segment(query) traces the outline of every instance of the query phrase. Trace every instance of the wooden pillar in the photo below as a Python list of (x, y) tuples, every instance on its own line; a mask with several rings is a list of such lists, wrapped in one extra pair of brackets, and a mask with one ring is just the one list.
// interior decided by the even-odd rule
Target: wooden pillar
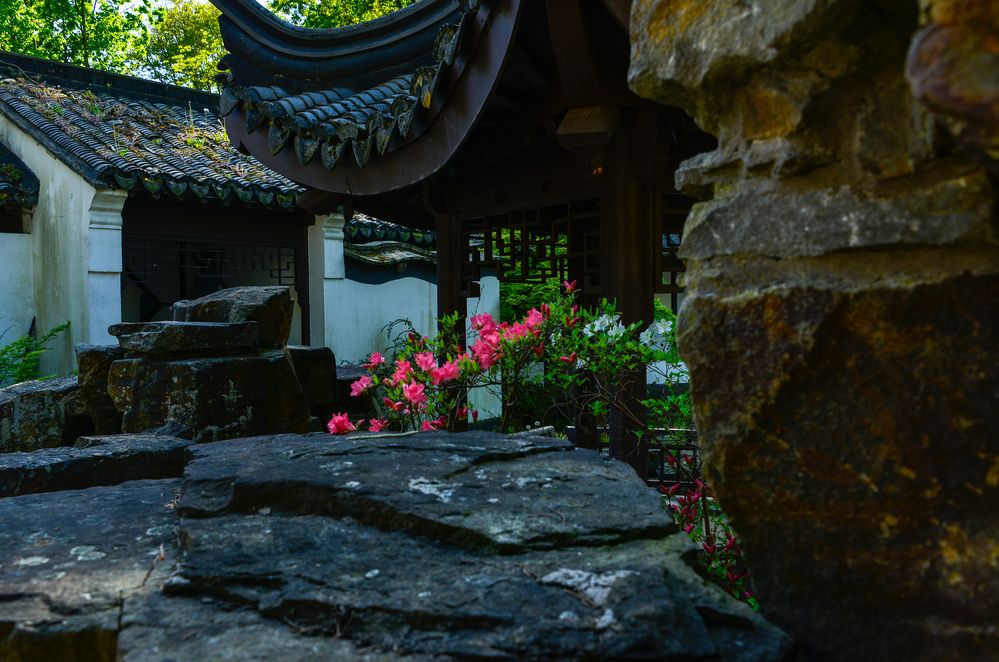
[[(462, 285), (462, 261), (465, 256), (460, 224), (454, 213), (444, 213), (436, 216), (437, 250), (437, 298), (438, 318), (457, 312), (459, 315), (455, 330), (460, 342), (464, 347), (464, 337), (466, 309), (466, 299)], [(467, 420), (456, 422), (450, 431), (459, 432), (467, 430)], [(444, 332), (439, 327), (438, 332)]]
[[(616, 301), (625, 324), (640, 321), (647, 325), (652, 322), (655, 275), (655, 251), (658, 243), (654, 235), (655, 223), (654, 182), (647, 177), (646, 147), (652, 130), (641, 116), (621, 122), (607, 150), (607, 182), (605, 186), (601, 220), (602, 243), (605, 249), (602, 267), (607, 298)], [(646, 397), (646, 370), (642, 368), (622, 376), (623, 388), (619, 396), (622, 403), (638, 421), (614, 408), (611, 415), (611, 455), (630, 463), (643, 479), (648, 475), (648, 449), (644, 439), (640, 440), (633, 432), (643, 428), (645, 413), (639, 401)]]
[(438, 318), (458, 311), (460, 317), (459, 322), (463, 328), (466, 311), (466, 303), (461, 282), (462, 240), (460, 225), (454, 214), (444, 213), (436, 216), (437, 248), (437, 298)]

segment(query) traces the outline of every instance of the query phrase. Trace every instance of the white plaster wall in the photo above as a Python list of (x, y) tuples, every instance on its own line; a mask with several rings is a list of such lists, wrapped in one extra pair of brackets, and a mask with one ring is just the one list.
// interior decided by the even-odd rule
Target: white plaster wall
[[(484, 313), (489, 313), (495, 320), (500, 321), (500, 284), (498, 278), (494, 276), (482, 276), (479, 282), (480, 296), (466, 298), (466, 335), (468, 347), (475, 341), (475, 335), (472, 331), (470, 321), (473, 315)], [(502, 394), (499, 386), (474, 389), (469, 394), (469, 404), (471, 408), (478, 411), (480, 420), (497, 417), (502, 414)]]
[(32, 236), (28, 234), (16, 234), (0, 233), (0, 345), (5, 345), (26, 334), (29, 330), (35, 307), (34, 303), (32, 257)]
[[(31, 236), (32, 252), (32, 288), (39, 333), (68, 320), (72, 323), (70, 330), (55, 340), (41, 362), (41, 372), (58, 375), (69, 374), (75, 367), (74, 343), (107, 342), (107, 337), (98, 337), (94, 331), (120, 319), (120, 294), (116, 300), (114, 292), (120, 291), (120, 282), (106, 270), (91, 271), (91, 249), (94, 242), (94, 265), (104, 270), (115, 257), (107, 239), (113, 239), (114, 231), (110, 226), (98, 231), (111, 237), (93, 238), (90, 231), (91, 209), (97, 191), (82, 178), (59, 161), (33, 138), (23, 132), (4, 117), (0, 117), (0, 140), (35, 172), (41, 183), (38, 204), (33, 215)], [(100, 300), (91, 302), (89, 292), (95, 288)], [(120, 263), (120, 232), (116, 259)], [(104, 219), (113, 225), (112, 215)], [(112, 310), (112, 319), (106, 319)]]
[(338, 362), (360, 362), (368, 357), (372, 351), (382, 351), (389, 346), (389, 339), (381, 328), (398, 318), (410, 319), (416, 329), (426, 335), (434, 335), (436, 331), (437, 285), (418, 278), (404, 277), (381, 284), (366, 284), (346, 279), (326, 280), (324, 321), (327, 344), (333, 349)]

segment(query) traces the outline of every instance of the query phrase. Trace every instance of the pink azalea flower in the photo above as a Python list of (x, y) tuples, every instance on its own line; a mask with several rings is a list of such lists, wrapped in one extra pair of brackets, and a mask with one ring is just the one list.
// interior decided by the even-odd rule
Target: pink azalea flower
[(455, 380), (460, 376), (460, 370), (458, 360), (450, 362), (445, 362), (440, 368), (434, 368), (430, 371), (432, 383), (437, 385), (443, 382)]
[(496, 363), (499, 357), (496, 345), (480, 340), (471, 347), (471, 351), (482, 370), (486, 370)]
[(348, 415), (345, 413), (335, 413), (331, 418), (327, 426), (329, 433), (335, 435), (344, 434), (356, 430), (356, 426), (350, 422)]
[(577, 280), (567, 281), (562, 282), (566, 293), (572, 293), (576, 288), (577, 284)]
[(435, 420), (426, 420), (422, 422), (421, 427), (421, 431), (426, 432), (438, 430), (443, 428), (445, 424), (445, 421), (443, 417)]
[(377, 352), (373, 352), (370, 356), (369, 361), (362, 366), (370, 370), (384, 363), (385, 359), (381, 354)]
[(422, 352), (415, 355), (416, 362), (420, 369), (426, 371), (430, 371), (436, 367), (436, 360), (432, 352)]
[(351, 397), (359, 397), (367, 389), (372, 385), (372, 380), (368, 375), (363, 375), (350, 385)]
[(526, 336), (530, 331), (527, 326), (521, 323), (516, 323), (503, 329), (503, 337), (505, 340), (514, 341), (518, 340)]
[(497, 325), (489, 313), (481, 313), (473, 316), (471, 319), (471, 325), (474, 330), (481, 331), (493, 328)]
[(388, 420), (381, 418), (372, 418), (369, 422), (369, 430), (372, 432), (378, 432), (385, 428), (388, 424)]
[(412, 370), (411, 362), (404, 360), (396, 360), (396, 368), (392, 376), (393, 382), (395, 384), (404, 381)]
[(414, 405), (418, 405), (426, 401), (425, 388), (423, 384), (418, 382), (414, 382), (407, 384), (403, 384), (402, 391), (404, 398)]
[(404, 403), (400, 401), (396, 402), (387, 397), (383, 397), (383, 403), (392, 410), (397, 412), (402, 411), (404, 407)]
[(524, 322), (524, 324), (531, 329), (535, 329), (541, 325), (545, 319), (545, 315), (541, 312), (534, 308), (533, 308), (527, 312)]

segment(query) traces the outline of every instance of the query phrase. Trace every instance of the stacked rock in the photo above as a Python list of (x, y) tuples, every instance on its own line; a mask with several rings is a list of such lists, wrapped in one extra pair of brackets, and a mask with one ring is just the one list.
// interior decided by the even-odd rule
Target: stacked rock
[(79, 376), (35, 381), (0, 389), (0, 452), (21, 451), (72, 445), (79, 436), (148, 432), (191, 438), (199, 442), (254, 435), (319, 430), (334, 410), (336, 373), (334, 353), (327, 347), (288, 347), (287, 342), (292, 323), (293, 305), (288, 287), (236, 287), (195, 300), (177, 302), (172, 309), (172, 321), (115, 324), (108, 331), (119, 340), (117, 346), (76, 345)]
[(117, 338), (124, 357), (111, 363), (107, 379), (107, 391), (116, 409), (122, 413), (122, 432), (152, 430), (175, 422), (190, 427), (196, 442), (289, 431), (303, 432), (318, 429), (286, 345), (292, 318), (292, 301), (287, 287), (246, 287), (227, 289), (194, 301), (181, 301), (173, 306), (174, 321), (118, 324), (108, 329)]

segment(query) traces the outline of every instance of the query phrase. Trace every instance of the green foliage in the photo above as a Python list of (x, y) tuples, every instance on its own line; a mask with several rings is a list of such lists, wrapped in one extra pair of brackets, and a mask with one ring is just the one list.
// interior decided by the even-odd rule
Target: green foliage
[(213, 77), (218, 73), (217, 64), (226, 53), (222, 40), (218, 20), (220, 13), (213, 5), (192, 0), (181, 0), (170, 6), (164, 7), (157, 15), (149, 36), (148, 51), (152, 64), (150, 73), (157, 79), (163, 82), (208, 91), (218, 88)]
[(27, 55), (121, 73), (137, 73), (146, 61), (146, 41), (149, 18), (154, 12), (148, 0), (0, 0), (0, 49), (7, 50)]
[(41, 355), (45, 352), (49, 343), (59, 334), (67, 330), (71, 324), (67, 322), (52, 329), (42, 337), (24, 336), (11, 343), (0, 347), (0, 384), (13, 383), (18, 383), (39, 378), (39, 364)]
[(412, 4), (416, 0), (273, 0), (270, 4), (271, 10), (292, 24), (308, 28), (335, 28), (371, 20), (382, 16)]
[(545, 302), (554, 301), (560, 294), (561, 283), (555, 277), (542, 283), (500, 283), (500, 319), (509, 320), (522, 318), (530, 308), (537, 306), (539, 302)]

